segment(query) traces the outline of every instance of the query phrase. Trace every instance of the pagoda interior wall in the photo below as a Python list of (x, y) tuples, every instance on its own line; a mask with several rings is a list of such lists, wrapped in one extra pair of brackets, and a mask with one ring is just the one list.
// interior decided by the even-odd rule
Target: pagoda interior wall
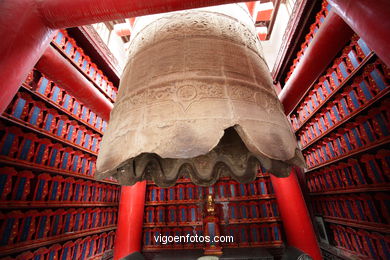
[[(7, 255), (9, 259), (99, 259), (111, 256), (114, 243), (117, 218), (120, 187), (113, 178), (97, 182), (94, 178), (96, 157), (99, 150), (99, 145), (107, 123), (85, 104), (79, 101), (54, 82), (58, 80), (49, 78), (34, 68), (6, 110), (0, 117), (0, 209), (0, 257)], [(65, 30), (60, 30), (50, 44), (73, 66), (113, 103), (116, 97), (117, 89), (77, 43)]]

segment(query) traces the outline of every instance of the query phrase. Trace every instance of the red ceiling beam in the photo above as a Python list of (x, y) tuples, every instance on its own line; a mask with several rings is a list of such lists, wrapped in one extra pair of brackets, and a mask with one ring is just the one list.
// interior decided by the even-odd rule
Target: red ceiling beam
[(285, 112), (288, 115), (294, 108), (312, 84), (324, 71), (335, 56), (341, 49), (351, 38), (353, 34), (352, 30), (338, 15), (331, 11), (328, 15), (318, 31), (301, 59), (279, 95), (279, 98), (284, 106)]
[(390, 4), (389, 0), (377, 0), (373, 1), (363, 0), (328, 0), (336, 13), (361, 37), (362, 37), (369, 47), (373, 49), (378, 56), (390, 67)]
[[(65, 28), (111, 20), (172, 11), (203, 7), (238, 2), (246, 2), (241, 0), (146, 0), (66, 0), (2, 0), (0, 4), (0, 82), (1, 86), (0, 97), (0, 114), (4, 111), (35, 64), (39, 59), (49, 44), (53, 33), (53, 29)], [(78, 98), (77, 93), (74, 97)]]
[(65, 58), (53, 47), (49, 46), (44, 53), (39, 61), (36, 65), (37, 69), (48, 77), (66, 91), (95, 112), (105, 120), (108, 121), (110, 116), (110, 112), (113, 108), (113, 104), (83, 75)]
[(100, 22), (133, 17), (188, 9), (241, 2), (247, 2), (242, 0), (161, 0), (118, 0), (114, 1), (110, 0), (70, 0), (66, 1), (62, 0), (45, 0), (39, 2), (39, 10), (45, 20), (47, 25), (51, 28), (63, 28), (72, 27)]

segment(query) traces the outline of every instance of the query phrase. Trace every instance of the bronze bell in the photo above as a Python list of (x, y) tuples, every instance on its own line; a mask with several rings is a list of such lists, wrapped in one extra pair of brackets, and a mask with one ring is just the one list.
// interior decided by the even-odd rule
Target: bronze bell
[(221, 176), (229, 176), (240, 182), (254, 181), (260, 162), (263, 167), (276, 176), (284, 177), (289, 175), (291, 165), (304, 166), (304, 161), (274, 88), (251, 17), (243, 3), (154, 15), (137, 18), (131, 39), (129, 58), (120, 82), (118, 98), (113, 109), (108, 127), (103, 138), (97, 162), (97, 178), (115, 177), (121, 185), (132, 185), (138, 181), (150, 179), (162, 187), (173, 186), (179, 176), (188, 175), (195, 184), (205, 186), (211, 185)]

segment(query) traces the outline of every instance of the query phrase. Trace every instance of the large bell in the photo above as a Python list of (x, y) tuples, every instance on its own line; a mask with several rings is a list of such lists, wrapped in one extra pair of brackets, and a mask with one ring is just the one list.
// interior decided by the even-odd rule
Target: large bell
[(303, 166), (304, 162), (273, 86), (262, 52), (253, 22), (245, 6), (240, 4), (190, 10), (143, 17), (137, 19), (132, 35), (129, 57), (120, 84), (118, 98), (115, 104), (107, 130), (104, 135), (97, 162), (97, 179), (113, 176), (123, 185), (131, 185), (138, 181), (151, 179), (158, 185), (164, 187), (174, 185), (177, 178), (183, 175), (190, 176), (195, 184), (206, 186), (212, 184), (221, 176), (230, 176), (240, 182), (249, 182), (255, 179), (259, 163), (275, 176), (284, 177), (289, 175), (291, 165)]

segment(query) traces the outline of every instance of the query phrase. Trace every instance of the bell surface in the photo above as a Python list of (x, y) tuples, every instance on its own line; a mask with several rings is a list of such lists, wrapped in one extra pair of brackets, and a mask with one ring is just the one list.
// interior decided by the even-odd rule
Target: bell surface
[(195, 184), (205, 186), (212, 185), (221, 176), (229, 176), (242, 183), (254, 180), (260, 163), (266, 170), (279, 177), (288, 177), (292, 165), (304, 166), (304, 161), (274, 88), (270, 74), (263, 56), (261, 46), (251, 17), (243, 4), (227, 5), (154, 15), (137, 18), (131, 38), (129, 57), (121, 80), (117, 100), (111, 113), (109, 125), (103, 137), (97, 163), (97, 178), (102, 179), (111, 176), (115, 177), (121, 185), (130, 185), (146, 179), (152, 180), (161, 187), (173, 186), (179, 176), (188, 175)]

